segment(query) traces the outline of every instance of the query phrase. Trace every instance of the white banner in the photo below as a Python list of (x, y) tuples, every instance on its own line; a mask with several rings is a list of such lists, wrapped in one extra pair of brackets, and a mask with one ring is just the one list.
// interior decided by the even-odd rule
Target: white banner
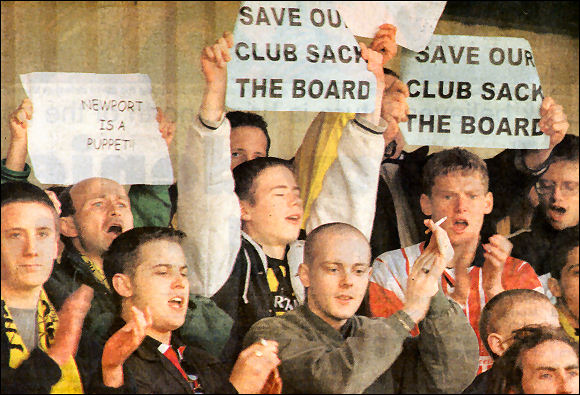
[(34, 107), (33, 117), (29, 124), (28, 149), (35, 175), (42, 184), (72, 184), (89, 177), (102, 177), (112, 179), (122, 184), (171, 184), (174, 180), (167, 146), (160, 134), (156, 114), (156, 107), (152, 97), (150, 78), (144, 74), (122, 74), (64, 73), (37, 72), (20, 75), (22, 84)]
[(234, 45), (231, 51), (232, 60), (228, 64), (228, 83), (226, 103), (229, 108), (240, 110), (359, 112), (368, 113), (374, 110), (376, 80), (373, 74), (367, 70), (367, 64), (361, 56), (358, 44), (342, 20), (338, 11), (324, 2), (299, 2), (249, 1), (242, 3), (234, 29)]
[(447, 1), (346, 1), (336, 1), (336, 6), (347, 25), (354, 35), (364, 37), (373, 38), (381, 25), (388, 23), (397, 27), (396, 43), (415, 52), (422, 51), (429, 42)]
[(404, 49), (401, 60), (401, 78), (409, 88), (410, 96), (407, 100), (410, 109), (409, 122), (400, 124), (406, 143), (414, 145), (427, 145), (527, 149), (548, 147), (549, 138), (540, 131), (537, 125), (540, 119), (539, 111), (543, 96), (531, 48), (528, 42), (523, 38), (435, 35), (424, 51), (416, 53)]

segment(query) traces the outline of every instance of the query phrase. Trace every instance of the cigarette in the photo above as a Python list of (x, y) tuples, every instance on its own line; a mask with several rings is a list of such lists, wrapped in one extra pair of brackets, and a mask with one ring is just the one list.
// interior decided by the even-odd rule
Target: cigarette
[[(436, 226), (440, 226), (447, 218), (447, 216), (445, 216), (435, 223)], [(425, 232), (425, 234), (428, 234), (431, 230), (429, 229), (428, 228)]]

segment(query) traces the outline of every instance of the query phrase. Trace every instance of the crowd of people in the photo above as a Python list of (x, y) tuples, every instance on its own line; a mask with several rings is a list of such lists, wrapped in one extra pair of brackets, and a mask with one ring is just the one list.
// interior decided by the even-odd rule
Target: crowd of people
[[(2, 162), (1, 244), (2, 348), (2, 392), (28, 393), (578, 393), (579, 245), (579, 137), (567, 133), (569, 126), (562, 107), (548, 96), (541, 103), (539, 128), (550, 140), (548, 149), (506, 150), (486, 160), (460, 146), (428, 155), (429, 146), (407, 153), (398, 124), (408, 119), (407, 86), (385, 64), (396, 55), (395, 27), (384, 24), (368, 47), (360, 42), (361, 55), (378, 81), (374, 112), (366, 114), (321, 113), (314, 119), (294, 159), (271, 158), (268, 125), (260, 115), (241, 111), (226, 112), (227, 67), (234, 37), (228, 32), (202, 51), (201, 64), (205, 85), (199, 114), (189, 129), (177, 166), (177, 183), (171, 186), (133, 185), (128, 189), (112, 180), (96, 177), (67, 186), (42, 189), (28, 182), (31, 169), (27, 162), (28, 121), (33, 118), (33, 103), (26, 98), (10, 117), (11, 140), (7, 156)], [(500, 220), (512, 216), (516, 196), (536, 202), (530, 227), (508, 235), (497, 230)], [(172, 143), (176, 126), (158, 109), (160, 132), (168, 145)]]

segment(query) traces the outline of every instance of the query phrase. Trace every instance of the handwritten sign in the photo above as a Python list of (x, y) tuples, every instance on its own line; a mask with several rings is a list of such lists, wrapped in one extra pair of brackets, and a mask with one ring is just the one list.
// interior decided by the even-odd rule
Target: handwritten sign
[(435, 35), (425, 50), (418, 53), (403, 50), (401, 62), (401, 77), (409, 88), (410, 96), (407, 100), (411, 111), (408, 122), (400, 125), (407, 144), (499, 148), (548, 148), (549, 138), (538, 129), (539, 113), (543, 95), (530, 44), (523, 38)]
[(447, 1), (407, 1), (403, 2), (391, 1), (336, 1), (336, 6), (352, 33), (357, 36), (373, 38), (381, 25), (388, 23), (397, 27), (396, 43), (415, 52), (423, 50), (430, 40)]
[(360, 47), (346, 27), (337, 10), (320, 2), (251, 2), (244, 2), (240, 8), (234, 31), (234, 45), (231, 51), (232, 59), (228, 65), (228, 85), (226, 102), (228, 107), (241, 110), (360, 112), (368, 113), (373, 111), (376, 88), (376, 80), (373, 74), (367, 70), (367, 63), (361, 56)]
[(89, 177), (102, 177), (112, 179), (122, 184), (169, 184), (173, 182), (173, 174), (167, 147), (159, 132), (159, 126), (156, 120), (156, 109), (151, 92), (151, 83), (149, 77), (143, 74), (124, 74), (60, 73), (36, 72), (20, 76), (24, 88), (34, 107), (34, 113), (29, 125), (28, 149), (35, 174), (39, 181), (46, 184), (72, 184)]

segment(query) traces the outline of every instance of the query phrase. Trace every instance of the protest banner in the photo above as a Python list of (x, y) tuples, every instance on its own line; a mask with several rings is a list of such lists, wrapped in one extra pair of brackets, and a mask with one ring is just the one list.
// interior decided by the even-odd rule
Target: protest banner
[(152, 97), (150, 78), (144, 74), (109, 74), (36, 72), (20, 75), (22, 84), (34, 107), (34, 115), (29, 124), (28, 150), (36, 178), (43, 184), (72, 184), (89, 177), (102, 177), (112, 179), (122, 184), (171, 184), (174, 180), (167, 146), (160, 134), (156, 116), (156, 107)]
[(549, 138), (540, 131), (537, 125), (540, 119), (539, 109), (543, 98), (541, 87), (530, 45), (525, 39), (504, 37), (478, 37), (474, 36), (434, 35), (428, 46), (419, 53), (403, 50), (401, 61), (401, 78), (409, 87), (410, 96), (407, 100), (411, 112), (408, 122), (400, 125), (407, 144), (493, 148), (514, 148), (527, 149), (548, 147)]
[(228, 65), (228, 83), (226, 103), (229, 108), (240, 110), (360, 112), (367, 113), (374, 111), (376, 80), (373, 74), (367, 70), (367, 63), (361, 56), (360, 47), (346, 26), (337, 10), (323, 2), (242, 2), (234, 30), (234, 45), (230, 52), (232, 58)]
[(393, 25), (397, 28), (396, 40), (397, 44), (416, 52), (422, 51), (429, 42), (447, 1), (407, 1), (403, 2), (383, 1), (336, 1), (336, 6), (347, 25), (354, 35), (364, 37), (373, 38), (378, 31), (380, 26), (386, 23)]

